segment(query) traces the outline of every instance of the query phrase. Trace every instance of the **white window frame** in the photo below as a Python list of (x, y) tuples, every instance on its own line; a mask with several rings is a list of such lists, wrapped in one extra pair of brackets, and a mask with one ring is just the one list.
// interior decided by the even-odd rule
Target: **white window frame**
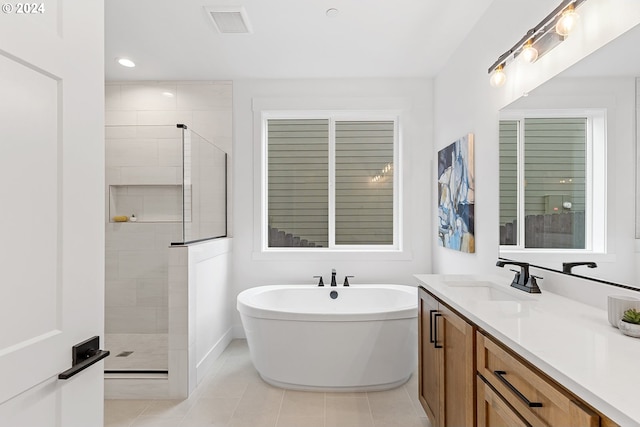
[[(263, 110), (260, 115), (261, 151), (261, 252), (266, 253), (291, 252), (302, 253), (372, 252), (397, 252), (402, 251), (402, 234), (401, 223), (402, 213), (401, 178), (402, 174), (401, 149), (402, 140), (400, 129), (401, 113), (395, 110), (377, 110), (373, 111), (363, 110), (343, 110), (339, 111), (317, 110), (304, 111), (294, 110)], [(328, 163), (329, 173), (328, 189), (329, 193), (328, 210), (328, 219), (329, 246), (317, 248), (281, 247), (268, 247), (268, 121), (272, 119), (325, 119), (329, 121), (329, 159)], [(335, 123), (341, 121), (382, 121), (394, 121), (393, 176), (393, 243), (389, 245), (336, 245), (335, 238)]]
[[(520, 255), (526, 254), (529, 261), (533, 263), (553, 262), (557, 260), (557, 255), (606, 254), (607, 250), (607, 119), (607, 109), (543, 109), (539, 110), (505, 110), (500, 112), (500, 120), (518, 121), (518, 146), (517, 150), (518, 172), (517, 178), (518, 210), (518, 245), (500, 245), (499, 250), (501, 257), (515, 259)], [(524, 118), (561, 118), (565, 117), (573, 118), (578, 117), (587, 119), (586, 132), (585, 162), (586, 174), (585, 194), (586, 198), (585, 215), (585, 249), (524, 248), (525, 223), (520, 219), (524, 217), (524, 149)]]

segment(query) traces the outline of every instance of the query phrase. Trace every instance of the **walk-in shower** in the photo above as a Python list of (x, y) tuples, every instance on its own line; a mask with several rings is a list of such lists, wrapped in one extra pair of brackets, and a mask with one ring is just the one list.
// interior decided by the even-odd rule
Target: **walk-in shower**
[(113, 354), (105, 362), (105, 373), (111, 376), (167, 377), (168, 368), (168, 337), (169, 327), (168, 262), (170, 246), (185, 244), (227, 236), (227, 153), (183, 124), (169, 126), (106, 126), (106, 188), (105, 345)]

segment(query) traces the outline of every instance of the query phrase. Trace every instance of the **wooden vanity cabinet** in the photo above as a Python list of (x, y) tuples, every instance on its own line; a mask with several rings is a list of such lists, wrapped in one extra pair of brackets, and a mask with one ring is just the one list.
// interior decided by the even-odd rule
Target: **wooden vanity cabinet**
[(478, 404), (478, 427), (499, 427), (504, 425), (597, 427), (601, 425), (601, 417), (572, 395), (509, 351), (480, 332), (477, 333)]
[(475, 380), (476, 376), (474, 355), (475, 351), (475, 327), (423, 289), (419, 287), (419, 399), (429, 418), (433, 427), (475, 426)]
[(546, 426), (597, 427), (619, 427), (614, 422), (594, 409), (532, 365), (507, 346), (464, 318), (423, 288), (418, 287), (419, 349), (419, 399), (433, 427), (531, 427)]

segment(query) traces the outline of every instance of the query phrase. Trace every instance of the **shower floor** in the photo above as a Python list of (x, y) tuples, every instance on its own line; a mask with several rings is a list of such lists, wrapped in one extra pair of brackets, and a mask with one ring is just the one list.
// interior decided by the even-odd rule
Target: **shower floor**
[(112, 353), (105, 360), (105, 371), (168, 371), (168, 334), (106, 334), (104, 348)]

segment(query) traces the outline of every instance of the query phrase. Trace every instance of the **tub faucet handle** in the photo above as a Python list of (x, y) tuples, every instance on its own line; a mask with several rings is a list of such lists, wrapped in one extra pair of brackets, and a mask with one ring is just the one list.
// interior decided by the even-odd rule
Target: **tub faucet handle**
[(346, 287), (350, 286), (348, 280), (349, 278), (353, 278), (356, 276), (345, 276), (345, 277), (344, 281), (343, 286)]
[(323, 281), (323, 277), (321, 276), (313, 276), (313, 278), (319, 278), (319, 281), (317, 286), (321, 287), (325, 286)]

